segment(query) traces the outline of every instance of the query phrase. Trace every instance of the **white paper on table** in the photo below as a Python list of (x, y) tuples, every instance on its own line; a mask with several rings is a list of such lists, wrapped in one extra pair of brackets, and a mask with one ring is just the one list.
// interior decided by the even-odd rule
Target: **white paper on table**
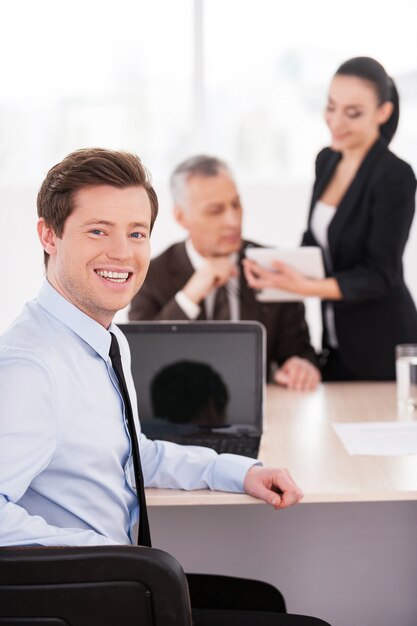
[(350, 455), (393, 456), (411, 454), (417, 454), (417, 421), (403, 422), (374, 422), (334, 423), (333, 426), (336, 433)]

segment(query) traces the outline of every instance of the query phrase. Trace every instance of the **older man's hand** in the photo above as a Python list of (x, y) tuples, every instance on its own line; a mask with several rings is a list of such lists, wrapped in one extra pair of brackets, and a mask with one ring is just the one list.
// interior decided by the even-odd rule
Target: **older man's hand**
[(296, 356), (294, 356), (286, 360), (280, 368), (274, 373), (274, 381), (278, 384), (286, 387), (289, 389), (300, 391), (313, 391), (321, 381), (321, 374), (317, 367), (307, 360)]

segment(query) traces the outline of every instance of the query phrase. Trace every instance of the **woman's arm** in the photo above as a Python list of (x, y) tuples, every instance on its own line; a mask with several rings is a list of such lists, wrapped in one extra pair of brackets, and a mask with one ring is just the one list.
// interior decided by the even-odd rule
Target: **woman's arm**
[[(386, 161), (377, 178), (372, 182), (368, 203), (361, 207), (369, 216), (369, 226), (366, 235), (366, 244), (361, 257), (354, 261), (343, 270), (335, 270), (332, 276), (318, 280), (309, 278), (281, 263), (276, 262), (274, 270), (267, 270), (246, 258), (244, 262), (246, 279), (252, 288), (257, 289), (275, 287), (305, 296), (315, 296), (322, 299), (356, 301), (382, 297), (403, 281), (402, 264), (402, 257), (414, 215), (416, 182), (414, 174), (409, 165), (390, 154), (391, 159)], [(346, 235), (350, 246), (355, 248), (348, 229)], [(341, 254), (343, 249), (341, 241)]]
[(277, 261), (273, 262), (274, 270), (269, 270), (264, 268), (252, 260), (244, 258), (243, 263), (245, 276), (250, 287), (254, 289), (272, 288), (276, 288), (299, 294), (304, 297), (313, 296), (326, 300), (340, 300), (343, 296), (337, 280), (331, 277), (322, 279), (313, 279), (305, 276), (284, 263)]

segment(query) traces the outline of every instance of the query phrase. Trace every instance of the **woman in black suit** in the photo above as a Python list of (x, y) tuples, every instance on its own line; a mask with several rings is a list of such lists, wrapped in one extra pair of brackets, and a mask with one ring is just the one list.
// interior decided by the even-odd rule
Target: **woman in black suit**
[(389, 151), (388, 145), (396, 130), (399, 118), (399, 100), (395, 85), (378, 62), (368, 57), (358, 57), (345, 62), (337, 71), (330, 85), (325, 118), (331, 134), (331, 147), (320, 151), (316, 161), (316, 178), (313, 191), (307, 227), (301, 245), (321, 246), (326, 268), (326, 278), (319, 280), (307, 278), (278, 261), (273, 272), (245, 259), (245, 272), (249, 285), (254, 288), (276, 287), (307, 296), (319, 296), (322, 300), (323, 330), (323, 348), (322, 359), (324, 380), (387, 380), (395, 378), (395, 344), (417, 342), (417, 313), (415, 305), (404, 281), (402, 257), (414, 215), (416, 179), (410, 166)]

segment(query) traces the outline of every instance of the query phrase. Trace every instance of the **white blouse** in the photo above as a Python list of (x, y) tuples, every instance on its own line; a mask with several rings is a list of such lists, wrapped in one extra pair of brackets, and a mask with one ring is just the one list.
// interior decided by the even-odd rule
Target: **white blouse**
[[(314, 236), (322, 248), (327, 267), (332, 268), (332, 262), (330, 254), (328, 239), (328, 228), (335, 214), (337, 208), (327, 204), (319, 200), (316, 203), (313, 210), (311, 222), (311, 230)], [(324, 309), (324, 323), (326, 327), (327, 335), (330, 346), (334, 348), (338, 348), (338, 342), (335, 325), (334, 316), (334, 308), (332, 302), (326, 302)]]
[(328, 253), (329, 247), (327, 234), (329, 225), (334, 216), (336, 211), (336, 207), (327, 204), (319, 200), (315, 205), (313, 211), (311, 223), (311, 229), (316, 239), (324, 250)]

